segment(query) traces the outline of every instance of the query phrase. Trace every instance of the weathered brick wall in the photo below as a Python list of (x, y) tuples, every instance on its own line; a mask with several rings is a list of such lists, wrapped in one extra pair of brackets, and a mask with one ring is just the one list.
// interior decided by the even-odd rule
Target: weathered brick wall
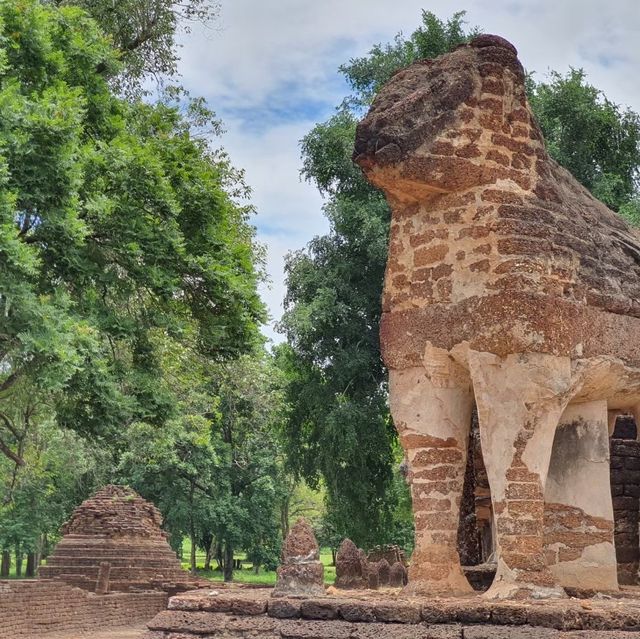
[(640, 441), (612, 438), (610, 447), (611, 457), (611, 485), (613, 500), (615, 528), (615, 542), (618, 565), (618, 576), (620, 584), (636, 584), (637, 580), (640, 556), (640, 542), (638, 529), (639, 523), (640, 497)]
[(101, 596), (95, 595), (55, 580), (18, 580), (14, 581), (0, 581), (0, 639), (37, 638), (45, 636), (47, 632), (72, 631), (81, 631), (96, 628), (102, 629), (147, 621), (166, 608), (168, 597), (164, 592), (116, 593)]

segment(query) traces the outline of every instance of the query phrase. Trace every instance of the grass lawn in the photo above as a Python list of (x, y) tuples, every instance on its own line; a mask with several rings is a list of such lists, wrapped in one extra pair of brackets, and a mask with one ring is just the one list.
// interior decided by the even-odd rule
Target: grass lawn
[[(234, 581), (241, 583), (259, 584), (268, 585), (275, 585), (276, 579), (276, 571), (266, 571), (261, 568), (257, 574), (254, 572), (252, 564), (246, 560), (246, 556), (242, 553), (237, 553), (234, 558), (243, 560), (243, 570), (234, 570)], [(223, 581), (223, 576), (221, 571), (212, 570), (206, 571), (203, 568), (205, 560), (205, 553), (199, 550), (196, 552), (197, 570), (198, 575), (212, 581)], [(331, 551), (327, 548), (322, 548), (320, 554), (320, 560), (325, 565), (324, 574), (324, 581), (328, 584), (333, 584), (335, 580), (335, 567), (331, 565), (332, 559)], [(186, 538), (183, 545), (183, 559), (182, 566), (185, 570), (189, 570), (190, 541)], [(211, 561), (214, 566), (216, 561)]]

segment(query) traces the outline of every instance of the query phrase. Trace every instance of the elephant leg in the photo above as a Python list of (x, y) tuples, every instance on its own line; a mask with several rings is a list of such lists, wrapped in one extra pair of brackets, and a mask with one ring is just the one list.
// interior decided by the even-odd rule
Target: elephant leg
[(559, 585), (587, 590), (618, 590), (617, 565), (614, 541), (614, 523), (609, 471), (609, 447), (607, 401), (601, 400), (568, 405), (563, 414), (556, 432), (545, 492), (545, 552), (548, 564)]
[(505, 598), (517, 596), (563, 596), (564, 592), (556, 583), (545, 561), (543, 539), (544, 493), (555, 431), (567, 401), (571, 378), (569, 359), (536, 353), (511, 355), (502, 358), (492, 354), (469, 351), (469, 360), (479, 419), (481, 443), (491, 491), (496, 534), (497, 574), (486, 596), (490, 598)]
[(411, 485), (415, 528), (415, 547), (409, 571), (408, 592), (418, 594), (447, 594), (471, 592), (471, 588), (461, 568), (457, 547), (457, 535), (464, 478), (473, 399), (468, 374), (456, 364), (445, 351), (434, 349), (425, 358), (425, 366), (398, 370), (390, 370), (390, 401), (392, 413), (409, 466), (409, 481)]

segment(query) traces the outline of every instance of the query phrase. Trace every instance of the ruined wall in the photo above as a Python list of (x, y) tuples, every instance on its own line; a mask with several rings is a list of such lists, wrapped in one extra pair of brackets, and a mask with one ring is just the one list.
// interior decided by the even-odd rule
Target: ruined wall
[(162, 592), (120, 593), (98, 596), (55, 580), (0, 581), (0, 639), (35, 639), (45, 636), (47, 632), (72, 631), (79, 632), (98, 628), (102, 629), (148, 621), (161, 611), (166, 609), (168, 597)]
[(484, 599), (469, 597), (454, 599), (391, 597), (375, 593), (350, 593), (349, 597), (328, 594), (320, 598), (273, 598), (263, 589), (243, 592), (231, 590), (224, 592), (201, 591), (171, 598), (168, 610), (161, 613), (147, 625), (151, 629), (144, 639), (218, 639), (234, 637), (252, 639), (547, 639), (631, 639), (640, 628), (640, 609), (637, 599), (594, 599), (587, 603), (576, 599), (491, 602)]

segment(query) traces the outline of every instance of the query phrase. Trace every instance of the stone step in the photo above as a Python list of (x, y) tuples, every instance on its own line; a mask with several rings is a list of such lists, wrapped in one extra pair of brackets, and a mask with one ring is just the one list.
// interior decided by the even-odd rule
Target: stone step
[[(112, 567), (110, 574), (112, 579), (125, 578), (146, 578), (151, 579), (158, 575), (178, 575), (183, 577), (187, 574), (180, 569), (167, 568), (163, 569), (154, 567), (150, 568), (138, 567)], [(97, 578), (99, 570), (99, 566), (82, 566), (69, 565), (61, 567), (42, 566), (39, 572), (42, 577), (53, 576), (61, 576), (67, 574), (74, 574), (83, 575), (93, 579)]]
[(103, 561), (108, 561), (114, 564), (129, 564), (142, 565), (146, 563), (150, 565), (159, 563), (163, 565), (175, 566), (180, 565), (180, 561), (175, 557), (154, 557), (148, 558), (143, 555), (139, 555), (121, 556), (107, 553), (93, 556), (71, 554), (66, 556), (52, 555), (48, 557), (47, 563), (52, 564), (60, 564), (77, 562), (81, 564), (94, 564)]

